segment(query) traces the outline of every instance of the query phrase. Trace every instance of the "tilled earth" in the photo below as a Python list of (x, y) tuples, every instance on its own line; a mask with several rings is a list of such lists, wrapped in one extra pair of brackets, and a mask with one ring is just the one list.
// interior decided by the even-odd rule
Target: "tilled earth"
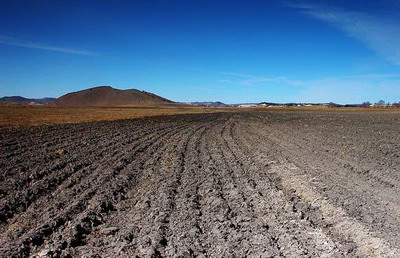
[(5, 257), (192, 257), (340, 257), (345, 256), (400, 257), (400, 115), (384, 113), (340, 112), (243, 112), (159, 117), (120, 121), (38, 127), (0, 131), (1, 148), (0, 159), (0, 256)]

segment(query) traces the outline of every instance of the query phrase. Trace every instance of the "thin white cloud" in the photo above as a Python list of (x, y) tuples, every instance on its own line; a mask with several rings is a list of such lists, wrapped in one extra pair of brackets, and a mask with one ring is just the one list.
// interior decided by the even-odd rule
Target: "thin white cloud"
[(308, 3), (287, 3), (286, 5), (292, 8), (296, 8), (301, 10), (308, 15), (315, 18), (329, 23), (346, 32), (350, 36), (362, 42), (370, 48), (396, 65), (400, 65), (400, 22), (396, 20), (385, 17), (377, 17), (364, 13), (351, 11), (324, 6)]
[(90, 51), (71, 48), (63, 47), (51, 46), (39, 43), (32, 42), (20, 40), (12, 37), (2, 36), (0, 36), (0, 44), (2, 44), (21, 47), (39, 49), (64, 53), (81, 55), (92, 56), (97, 56), (97, 54), (93, 52)]
[(278, 77), (271, 77), (257, 76), (245, 74), (228, 72), (220, 72), (220, 74), (236, 77), (244, 78), (246, 80), (241, 80), (235, 83), (241, 84), (247, 86), (254, 86), (260, 83), (266, 82), (283, 83), (288, 84), (294, 86), (299, 86), (303, 83), (302, 82), (288, 79), (288, 78), (282, 76)]
[(343, 76), (339, 76), (336, 78), (383, 78), (400, 78), (400, 74), (363, 74), (359, 75), (355, 75)]
[(319, 78), (312, 80), (292, 80), (282, 76), (274, 77), (257, 76), (245, 74), (228, 72), (220, 72), (220, 74), (248, 79), (249, 80), (241, 80), (223, 79), (217, 80), (221, 82), (232, 83), (250, 82), (254, 84), (260, 83), (271, 82), (279, 83), (292, 86), (306, 86), (312, 83), (321, 82), (329, 80), (356, 80), (360, 81), (369, 80), (381, 80), (400, 79), (400, 74), (395, 73), (389, 74), (364, 74), (346, 75), (342, 75), (330, 77)]

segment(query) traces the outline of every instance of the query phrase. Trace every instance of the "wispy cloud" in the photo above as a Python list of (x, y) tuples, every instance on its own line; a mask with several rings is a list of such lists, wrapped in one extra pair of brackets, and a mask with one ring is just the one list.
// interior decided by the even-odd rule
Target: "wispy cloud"
[(287, 6), (301, 10), (308, 15), (315, 18), (329, 23), (346, 32), (349, 36), (361, 41), (371, 49), (383, 56), (388, 60), (397, 65), (400, 65), (400, 22), (392, 18), (374, 16), (366, 13), (350, 11), (326, 6), (302, 2), (304, 3), (286, 3)]
[(247, 85), (244, 81), (251, 82), (251, 86), (259, 84), (265, 85), (269, 85), (265, 82), (273, 82), (293, 86), (306, 86), (311, 84), (320, 83), (325, 81), (338, 80), (356, 80), (360, 81), (375, 80), (387, 80), (400, 79), (400, 73), (384, 74), (362, 74), (334, 76), (332, 77), (317, 78), (313, 80), (295, 80), (289, 79), (283, 76), (274, 77), (262, 76), (257, 76), (245, 74), (228, 72), (220, 72), (220, 74), (226, 75), (230, 77), (234, 77), (245, 78), (246, 80), (223, 79), (217, 80), (221, 82), (232, 83)]
[[(281, 77), (271, 77), (257, 76), (245, 74), (228, 72), (220, 72), (220, 74), (225, 75), (232, 77), (237, 77), (242, 78), (245, 80), (236, 81), (236, 83), (243, 85), (250, 86), (254, 86), (260, 83), (270, 82), (279, 83), (283, 83), (295, 86), (298, 86), (302, 84), (302, 82), (288, 79), (288, 78), (280, 76)], [(232, 80), (225, 80), (225, 82), (232, 82)]]
[(360, 75), (355, 75), (337, 76), (336, 76), (332, 78), (341, 79), (385, 79), (400, 78), (400, 74), (358, 74)]
[(97, 56), (98, 54), (91, 51), (84, 50), (65, 47), (52, 46), (34, 42), (20, 40), (12, 37), (2, 36), (0, 36), (0, 44), (2, 44), (21, 47), (39, 49), (64, 53), (81, 55), (92, 56)]

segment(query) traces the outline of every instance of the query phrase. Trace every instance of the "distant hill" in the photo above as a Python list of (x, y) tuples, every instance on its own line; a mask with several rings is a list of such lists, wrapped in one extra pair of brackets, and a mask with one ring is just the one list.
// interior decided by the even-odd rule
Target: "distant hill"
[(7, 96), (0, 98), (0, 102), (3, 103), (9, 103), (28, 104), (50, 104), (52, 103), (57, 99), (53, 98), (41, 98), (39, 99), (27, 98), (19, 96)]
[(218, 107), (222, 107), (229, 106), (221, 102), (217, 101), (218, 102), (192, 102), (189, 104), (199, 106)]
[(67, 94), (62, 96), (55, 101), (56, 105), (71, 106), (124, 106), (141, 103), (159, 104), (164, 103), (173, 103), (172, 101), (151, 93), (134, 89), (125, 90), (121, 90), (113, 88), (109, 86), (101, 86), (92, 88)]

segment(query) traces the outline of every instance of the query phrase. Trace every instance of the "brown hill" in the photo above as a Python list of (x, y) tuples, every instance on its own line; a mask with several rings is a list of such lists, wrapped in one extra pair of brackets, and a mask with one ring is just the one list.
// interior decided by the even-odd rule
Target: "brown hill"
[(55, 102), (57, 105), (68, 106), (124, 106), (137, 104), (142, 103), (156, 104), (169, 103), (173, 102), (154, 94), (143, 91), (135, 90), (137, 89), (122, 90), (116, 89), (109, 86), (100, 86), (98, 87), (92, 88), (76, 92), (66, 94), (57, 99)]

